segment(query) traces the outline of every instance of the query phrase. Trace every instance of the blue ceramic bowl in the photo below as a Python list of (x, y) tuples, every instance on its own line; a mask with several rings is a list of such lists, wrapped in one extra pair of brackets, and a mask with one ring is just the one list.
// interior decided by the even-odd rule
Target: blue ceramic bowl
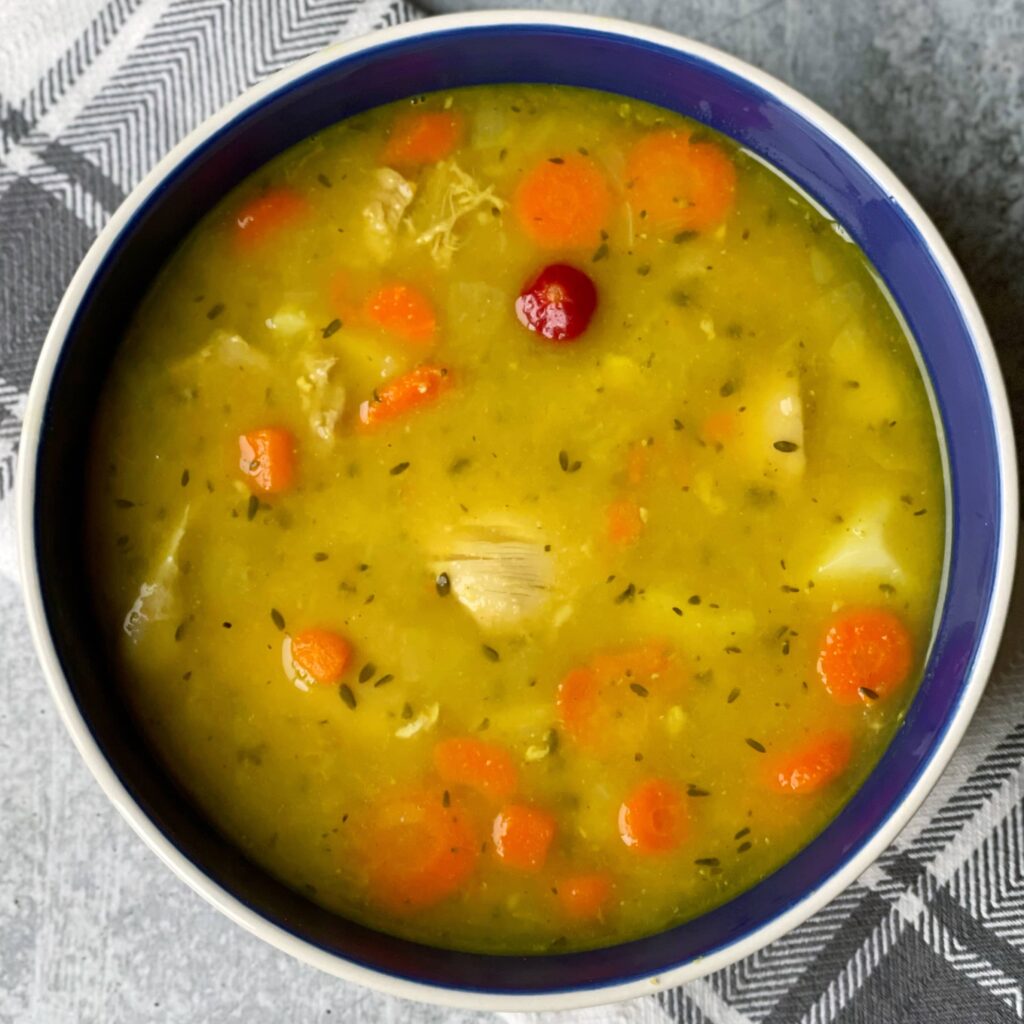
[[(499, 12), (428, 20), (323, 51), (251, 90), (180, 144), (129, 197), (86, 258), (61, 305), (44, 348), (29, 402), (21, 451), (20, 506), (24, 573), (33, 633), (56, 701), (77, 744), (104, 788), (142, 837), (190, 884), (225, 913), (275, 945), (329, 971), (392, 992), (449, 1004), (523, 1009), (581, 1005), (634, 995), (693, 978), (746, 955), (800, 922), (849, 884), (885, 847), (926, 795), (960, 739), (987, 679), (1006, 611), (1016, 538), (1017, 497), (1012, 438), (1005, 395), (988, 335), (971, 294), (945, 245), (914, 200), (872, 153), (825, 113), (782, 84), (725, 55), (673, 35), (602, 19)], [(793, 860), (751, 890), (697, 919), (655, 936), (594, 952), (530, 957), (501, 957), (445, 952), (376, 933), (324, 911), (270, 877), (225, 841), (173, 786), (140, 739), (117, 693), (95, 629), (76, 510), (82, 507), (86, 445), (96, 396), (132, 309), (170, 253), (200, 216), (245, 176), (298, 140), (342, 118), (410, 94), (492, 82), (552, 82), (603, 89), (662, 105), (707, 123), (771, 163), (839, 222), (875, 264), (913, 334), (944, 433), (950, 524), (941, 611), (923, 682), (900, 730), (876, 770), (828, 828)]]

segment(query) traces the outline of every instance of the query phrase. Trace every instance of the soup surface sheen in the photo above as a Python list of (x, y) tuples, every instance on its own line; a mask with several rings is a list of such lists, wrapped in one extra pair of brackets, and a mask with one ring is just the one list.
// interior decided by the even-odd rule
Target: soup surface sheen
[(211, 819), (253, 858), (321, 904), (385, 930), (442, 946), (513, 953), (581, 948), (634, 938), (699, 914), (761, 880), (816, 836), (879, 760), (915, 689), (928, 645), (944, 557), (944, 489), (935, 422), (906, 334), (859, 249), (790, 185), (728, 140), (665, 110), (595, 92), (542, 86), (493, 86), (420, 97), (344, 121), (284, 153), (232, 192), (190, 235), (143, 301), (115, 362), (99, 415), (88, 528), (100, 608), (130, 701), (164, 762)]

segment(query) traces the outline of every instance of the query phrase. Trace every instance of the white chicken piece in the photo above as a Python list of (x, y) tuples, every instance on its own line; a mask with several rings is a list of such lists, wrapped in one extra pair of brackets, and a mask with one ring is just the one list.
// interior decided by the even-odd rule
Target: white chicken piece
[(338, 359), (334, 357), (317, 358), (306, 356), (307, 371), (296, 380), (302, 406), (314, 435), (326, 442), (334, 442), (337, 423), (344, 410), (346, 394), (344, 387), (331, 378)]
[(186, 531), (189, 517), (189, 506), (186, 507), (177, 526), (168, 541), (148, 580), (141, 584), (136, 598), (125, 617), (123, 624), (124, 631), (133, 642), (137, 642), (149, 623), (170, 619), (177, 609), (179, 601), (177, 584), (180, 573), (178, 561), (178, 552)]
[(261, 371), (269, 369), (270, 363), (268, 356), (237, 334), (222, 330), (217, 330), (205, 346), (171, 366), (170, 371), (172, 375), (194, 379), (199, 369), (204, 365), (212, 361), (234, 369)]
[(374, 176), (375, 188), (371, 198), (363, 210), (366, 241), (371, 252), (382, 263), (389, 259), (393, 251), (399, 225), (416, 193), (416, 185), (391, 168), (384, 167), (376, 170)]
[(475, 522), (462, 524), (443, 539), (447, 550), (438, 553), (432, 567), (437, 574), (446, 573), (453, 594), (484, 630), (497, 631), (513, 629), (538, 616), (548, 605), (554, 593), (554, 561), (535, 529), (531, 530), (523, 524), (508, 522)]
[(842, 579), (860, 576), (870, 576), (893, 582), (900, 580), (903, 575), (902, 567), (890, 551), (885, 540), (885, 528), (893, 506), (887, 501), (861, 510), (860, 514), (848, 519), (844, 527), (844, 535), (826, 552), (817, 569), (817, 576)]

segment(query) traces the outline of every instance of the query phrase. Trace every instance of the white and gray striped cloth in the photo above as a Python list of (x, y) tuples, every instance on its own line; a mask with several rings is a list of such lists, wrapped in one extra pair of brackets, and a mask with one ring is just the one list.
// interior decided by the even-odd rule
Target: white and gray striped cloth
[[(177, 139), (249, 85), (326, 43), (420, 16), (411, 3), (385, 0), (0, 0), (0, 864), (0, 1020), (48, 1024), (228, 1021), (482, 1021), (492, 1015), (438, 1010), (376, 995), (329, 978), (274, 952), (227, 923), (168, 874), (128, 831), (92, 783), (56, 719), (27, 641), (17, 586), (11, 491), (21, 412), (38, 351), (62, 291), (98, 230), (137, 180)], [(1024, 1018), (1024, 634), (1019, 600), (998, 669), (964, 743), (926, 805), (878, 863), (832, 904), (785, 938), (730, 968), (675, 991), (618, 1006), (558, 1015), (564, 1021), (708, 1024), (999, 1022)], [(518, 1021), (556, 1020), (556, 1015), (523, 1014)]]

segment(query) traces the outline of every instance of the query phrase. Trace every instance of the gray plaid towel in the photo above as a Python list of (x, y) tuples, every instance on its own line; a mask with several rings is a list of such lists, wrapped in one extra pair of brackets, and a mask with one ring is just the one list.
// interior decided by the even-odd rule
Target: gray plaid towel
[[(269, 73), (334, 40), (415, 17), (418, 11), (398, 0), (0, 0), (0, 653), (0, 852), (0, 1021), (113, 1022), (230, 1020), (465, 1021), (479, 1018), (385, 999), (330, 979), (251, 941), (178, 887), (119, 825), (60, 732), (27, 642), (17, 589), (10, 493), (21, 410), (36, 356), (62, 291), (96, 233), (135, 182), (176, 140), (231, 98)], [(687, 987), (619, 1006), (562, 1015), (567, 1021), (697, 1024), (1002, 1021), (1024, 1016), (1024, 830), (1021, 823), (1024, 744), (1024, 613), (1018, 600), (998, 668), (965, 741), (923, 809), (874, 867), (814, 919), (756, 955)], [(526, 1023), (540, 1015), (509, 1015)]]

